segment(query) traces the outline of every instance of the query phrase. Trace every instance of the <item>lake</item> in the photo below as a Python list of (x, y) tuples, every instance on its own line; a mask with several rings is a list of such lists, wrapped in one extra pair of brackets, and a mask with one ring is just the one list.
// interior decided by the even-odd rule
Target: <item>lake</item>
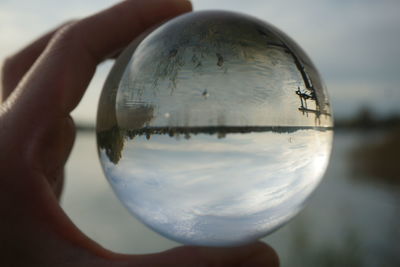
[[(310, 199), (305, 209), (285, 226), (263, 239), (277, 250), (283, 266), (400, 266), (400, 188), (377, 180), (364, 178), (354, 172), (351, 155), (352, 151), (359, 146), (379, 140), (385, 135), (381, 132), (339, 131), (335, 133), (333, 149), (330, 165), (322, 182)], [(135, 219), (122, 205), (116, 197), (104, 176), (98, 158), (94, 132), (79, 132), (71, 157), (67, 165), (67, 176), (62, 204), (67, 213), (81, 230), (103, 246), (116, 252), (142, 254), (162, 251), (181, 245), (163, 237), (152, 231)]]

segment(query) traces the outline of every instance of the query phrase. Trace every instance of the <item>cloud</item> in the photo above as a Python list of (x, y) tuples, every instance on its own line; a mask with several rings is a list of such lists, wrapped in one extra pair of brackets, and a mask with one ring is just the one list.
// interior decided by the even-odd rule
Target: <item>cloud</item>
[[(212, 0), (192, 0), (196, 9), (219, 9), (232, 10), (252, 15), (276, 25), (300, 44), (315, 62), (326, 82), (337, 107), (346, 105), (346, 115), (356, 111), (367, 101), (375, 108), (384, 112), (400, 111), (399, 105), (393, 101), (386, 98), (366, 99), (368, 95), (374, 95), (376, 91), (380, 91), (384, 95), (397, 95), (398, 87), (400, 80), (400, 54), (397, 49), (400, 45), (400, 17), (398, 13), (400, 2), (396, 0), (370, 1), (359, 0), (343, 1), (326, 0), (284, 1), (275, 0), (265, 1), (257, 0), (253, 1), (227, 0), (216, 1)], [(42, 0), (39, 5), (36, 1), (0, 1), (0, 60), (42, 33), (68, 19), (80, 17), (108, 6), (116, 2), (112, 0), (86, 1), (73, 0), (69, 1), (58, 1)], [(100, 87), (110, 66), (101, 69), (92, 86), (75, 115), (78, 119), (93, 123)]]
[[(398, 13), (400, 2), (395, 0), (375, 1), (354, 0), (350, 1), (321, 1), (317, 0), (299, 1), (255, 1), (247, 2), (235, 0), (229, 1), (194, 0), (194, 4), (201, 9), (212, 7), (223, 9), (229, 9), (254, 15), (259, 18), (270, 22), (286, 32), (304, 48), (316, 64), (326, 81), (336, 109), (336, 114), (343, 116), (354, 112), (366, 103), (382, 113), (386, 113), (395, 111), (400, 112), (398, 105), (383, 95), (398, 95), (400, 79), (400, 54), (398, 50), (400, 43), (400, 17)], [(372, 97), (378, 93), (382, 97)]]
[[(326, 166), (332, 137), (330, 132), (314, 132), (310, 130), (300, 130), (290, 134), (284, 134), (271, 132), (246, 134), (232, 134), (223, 139), (219, 139), (215, 136), (203, 135), (194, 136), (189, 140), (176, 140), (167, 136), (152, 136), (149, 141), (142, 136), (129, 141), (125, 145), (122, 158), (117, 166), (108, 162), (106, 156), (102, 154), (104, 168), (112, 185), (123, 203), (143, 221), (164, 234), (171, 235), (175, 238), (186, 240), (202, 240), (206, 242), (219, 242), (218, 238), (235, 236), (235, 227), (248, 227), (248, 231), (234, 237), (239, 239), (265, 232), (280, 223), (298, 209), (318, 183)], [(229, 234), (222, 234), (215, 230), (223, 225)], [(206, 233), (212, 233), (215, 237), (205, 238)]]

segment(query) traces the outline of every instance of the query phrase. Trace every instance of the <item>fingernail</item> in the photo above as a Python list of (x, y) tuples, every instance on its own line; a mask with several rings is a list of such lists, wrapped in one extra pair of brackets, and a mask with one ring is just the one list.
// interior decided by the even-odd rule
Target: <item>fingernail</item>
[(194, 8), (193, 7), (192, 2), (189, 0), (176, 0), (174, 1), (190, 9)]

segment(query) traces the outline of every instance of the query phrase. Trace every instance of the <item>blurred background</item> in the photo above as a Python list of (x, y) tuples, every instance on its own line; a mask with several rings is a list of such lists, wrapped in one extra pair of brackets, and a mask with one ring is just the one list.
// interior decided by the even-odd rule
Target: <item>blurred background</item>
[[(271, 23), (285, 32), (300, 44), (314, 61), (326, 83), (330, 94), (336, 122), (335, 137), (330, 165), (322, 182), (303, 211), (291, 222), (263, 240), (277, 249), (282, 261), (282, 266), (400, 266), (400, 167), (398, 156), (400, 149), (400, 51), (400, 0), (360, 0), (338, 1), (330, 0), (283, 1), (254, 0), (250, 1), (230, 0), (192, 0), (195, 10), (210, 9), (233, 10), (249, 14)], [(80, 128), (75, 146), (67, 167), (67, 179), (62, 205), (75, 223), (89, 236), (104, 246), (117, 252), (136, 253), (157, 252), (180, 245), (162, 237), (148, 229), (131, 216), (117, 200), (103, 175), (96, 152), (94, 126), (98, 100), (102, 85), (113, 62), (108, 61), (99, 66), (95, 76), (82, 102), (72, 115)], [(62, 1), (38, 0), (34, 1), (10, 0), (0, 0), (0, 60), (48, 30), (66, 20), (87, 15), (116, 3), (112, 0), (80, 1), (76, 0)]]

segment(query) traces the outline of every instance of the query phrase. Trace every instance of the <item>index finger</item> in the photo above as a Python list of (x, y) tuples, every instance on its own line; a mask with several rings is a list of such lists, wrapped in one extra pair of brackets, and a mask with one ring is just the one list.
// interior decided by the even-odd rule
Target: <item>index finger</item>
[(99, 62), (115, 51), (126, 45), (142, 32), (151, 26), (169, 18), (191, 10), (191, 4), (186, 0), (131, 0), (120, 3), (111, 8), (67, 26), (59, 31), (23, 79), (12, 96), (9, 105), (15, 103), (26, 119), (30, 117), (36, 121), (38, 116), (42, 119), (66, 115), (78, 104)]
[(14, 54), (6, 58), (3, 64), (1, 71), (2, 71), (0, 89), (0, 102), (4, 102), (7, 98), (12, 92), (21, 79), (30, 68), (46, 47), (48, 43), (57, 31), (64, 26), (72, 22), (67, 22), (53, 30), (42, 36), (21, 50)]

